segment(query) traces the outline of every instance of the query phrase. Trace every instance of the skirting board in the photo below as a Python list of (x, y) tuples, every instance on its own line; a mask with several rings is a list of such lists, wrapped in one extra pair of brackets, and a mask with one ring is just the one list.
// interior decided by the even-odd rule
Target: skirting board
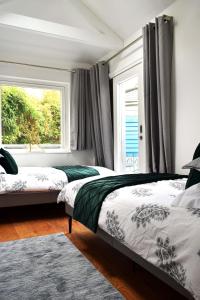
[[(131, 259), (131, 260), (139, 265), (164, 282), (185, 297), (190, 300), (194, 300), (193, 296), (183, 287), (179, 284), (171, 277), (165, 272), (155, 266), (146, 260), (144, 259), (136, 253), (128, 248), (106, 232), (99, 228), (98, 227), (96, 235), (102, 239), (120, 252)], [(73, 208), (66, 203), (65, 206), (65, 210), (67, 215), (71, 217), (73, 216)]]
[(14, 193), (0, 194), (0, 208), (6, 207), (10, 207), (28, 205), (42, 204), (49, 203), (56, 203), (57, 199), (57, 197), (60, 191), (42, 191), (38, 192), (20, 192)]

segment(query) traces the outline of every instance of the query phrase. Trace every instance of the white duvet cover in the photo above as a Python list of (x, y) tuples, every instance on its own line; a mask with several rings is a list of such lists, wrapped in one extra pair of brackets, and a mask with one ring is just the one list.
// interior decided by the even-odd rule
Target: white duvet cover
[[(183, 190), (187, 179), (180, 179), (178, 180), (169, 180), (121, 188), (111, 193), (106, 197), (101, 210), (99, 218), (98, 226), (112, 236), (151, 263), (166, 272), (191, 293), (195, 299), (200, 299), (200, 209), (191, 209), (180, 207), (175, 207), (170, 204)], [(87, 182), (93, 180), (91, 177), (68, 184), (61, 192), (58, 197), (58, 202), (65, 201), (73, 208), (76, 195), (81, 187)]]
[[(62, 189), (68, 181), (66, 174), (62, 171), (54, 168), (48, 167), (20, 167), (18, 175), (4, 174), (0, 174), (0, 194), (15, 192), (41, 191), (62, 190)], [(93, 166), (100, 174), (107, 176), (115, 173), (107, 168)]]

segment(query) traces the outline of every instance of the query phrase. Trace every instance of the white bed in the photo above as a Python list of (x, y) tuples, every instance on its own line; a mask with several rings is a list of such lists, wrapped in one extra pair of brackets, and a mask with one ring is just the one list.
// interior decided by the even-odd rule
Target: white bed
[[(200, 241), (199, 237), (200, 227), (200, 209), (190, 209), (182, 207), (175, 207), (171, 205), (173, 201), (183, 190), (187, 179), (179, 179), (177, 180), (168, 180), (134, 186), (126, 187), (116, 190), (108, 195), (103, 203), (100, 214), (98, 224), (99, 228), (117, 240), (146, 261), (165, 272), (192, 295), (196, 299), (200, 299)], [(76, 195), (81, 187), (87, 182), (93, 180), (91, 177), (68, 184), (60, 193), (58, 197), (58, 202), (64, 201), (73, 208)]]
[[(68, 182), (68, 178), (64, 172), (55, 168), (47, 167), (20, 167), (17, 175), (5, 174), (0, 174), (0, 207), (5, 207), (23, 205), (56, 202), (58, 193)], [(102, 167), (92, 166), (92, 168), (96, 169), (99, 173), (103, 175), (108, 176), (116, 173), (113, 171)]]
[[(6, 193), (17, 192), (50, 191), (57, 190), (61, 190), (68, 181), (66, 174), (62, 171), (55, 168), (49, 167), (20, 167), (17, 175), (5, 174), (0, 174), (0, 194)], [(91, 167), (95, 169), (102, 175), (108, 176), (114, 173), (114, 171), (101, 167), (93, 166)]]

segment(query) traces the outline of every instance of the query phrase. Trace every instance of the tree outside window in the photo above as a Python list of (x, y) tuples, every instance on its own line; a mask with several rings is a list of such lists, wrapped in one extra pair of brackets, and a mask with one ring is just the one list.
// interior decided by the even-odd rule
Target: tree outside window
[(6, 86), (4, 85), (0, 87), (1, 91), (1, 110), (2, 132), (2, 143), (8, 145), (28, 145), (31, 152), (33, 146), (36, 148), (43, 145), (56, 145), (61, 143), (61, 91), (57, 90), (50, 90), (38, 88), (28, 88), (13, 86)]

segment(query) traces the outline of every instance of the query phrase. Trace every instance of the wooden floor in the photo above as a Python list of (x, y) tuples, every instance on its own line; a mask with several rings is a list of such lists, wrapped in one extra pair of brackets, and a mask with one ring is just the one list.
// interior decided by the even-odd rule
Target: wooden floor
[(63, 206), (54, 204), (52, 205), (45, 205), (4, 209), (0, 209), (0, 242), (25, 238), (42, 235), (47, 235), (53, 233), (62, 232), (66, 233), (66, 235), (73, 243), (92, 263), (123, 295), (126, 299), (135, 300), (181, 300), (185, 299), (159, 280), (138, 266), (133, 269), (133, 263), (127, 258), (98, 238), (84, 227), (77, 222), (73, 221), (73, 232), (70, 236), (67, 232), (67, 224)]

